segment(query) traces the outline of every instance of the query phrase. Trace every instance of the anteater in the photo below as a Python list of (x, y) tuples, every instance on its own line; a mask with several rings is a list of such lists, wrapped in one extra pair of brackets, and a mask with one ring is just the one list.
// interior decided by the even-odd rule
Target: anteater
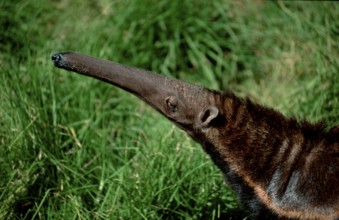
[(227, 182), (236, 192), (240, 201), (252, 211), (254, 218), (261, 219), (339, 219), (339, 126), (327, 130), (323, 123), (313, 124), (305, 121), (301, 122), (283, 115), (275, 110), (261, 106), (247, 99), (241, 99), (231, 92), (219, 92), (143, 70), (75, 53), (56, 53), (52, 57), (55, 66), (99, 79), (132, 93), (146, 102), (170, 120), (200, 144), (216, 165), (224, 174)]

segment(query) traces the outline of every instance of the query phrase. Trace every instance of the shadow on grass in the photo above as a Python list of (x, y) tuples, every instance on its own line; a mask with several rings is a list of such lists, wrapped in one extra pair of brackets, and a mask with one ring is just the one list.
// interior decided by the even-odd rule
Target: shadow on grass
[(211, 220), (209, 219), (218, 220), (225, 220), (229, 219), (236, 220), (249, 219), (250, 213), (242, 208), (240, 205), (236, 204), (234, 205), (235, 202), (228, 202), (223, 200), (222, 197), (216, 198), (211, 198), (203, 204), (199, 203), (198, 205), (196, 201), (191, 200), (189, 206), (180, 204), (174, 201), (170, 204), (168, 208), (164, 209), (159, 209), (157, 212), (161, 219), (188, 219), (186, 218), (192, 219)]
[[(223, 210), (221, 206), (221, 210), (222, 209), (220, 214), (213, 218), (215, 220), (228, 220), (226, 219), (235, 220), (240, 220), (247, 219), (249, 214), (247, 212), (240, 208), (236, 208), (230, 209), (225, 206)], [(216, 209), (218, 208), (216, 207), (207, 207), (207, 208), (202, 210), (202, 215), (200, 219), (212, 219), (211, 215), (213, 208)], [(224, 210), (226, 211), (223, 211)]]
[[(228, 208), (224, 205), (218, 207), (218, 205), (214, 205), (216, 206), (210, 206), (202, 207), (200, 213), (192, 213), (191, 214), (189, 210), (186, 210), (186, 207), (178, 207), (175, 211), (171, 210), (165, 210), (163, 209), (158, 211), (159, 216), (161, 216), (161, 219), (169, 219), (167, 220), (176, 219), (186, 219), (187, 216), (190, 216), (192, 220), (193, 219), (210, 220), (210, 219), (219, 220), (228, 220), (226, 219), (235, 220), (239, 220), (248, 219), (249, 213), (242, 209), (237, 207), (238, 208), (231, 208), (233, 209)], [(220, 209), (220, 213), (216, 214), (214, 214), (216, 210)], [(183, 217), (181, 213), (186, 213), (185, 217), (184, 215)]]

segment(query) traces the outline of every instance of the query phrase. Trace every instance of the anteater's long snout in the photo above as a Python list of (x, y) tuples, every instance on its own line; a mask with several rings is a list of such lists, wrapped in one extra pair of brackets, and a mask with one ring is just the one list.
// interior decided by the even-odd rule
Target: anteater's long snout
[[(163, 106), (167, 97), (177, 97), (180, 95), (180, 101), (193, 102), (198, 95), (202, 98), (203, 88), (190, 84), (180, 80), (170, 78), (144, 70), (127, 66), (121, 64), (76, 53), (70, 52), (54, 53), (51, 58), (56, 67), (75, 72), (92, 77), (96, 78), (121, 88), (139, 97), (164, 114), (165, 114)], [(185, 106), (191, 106), (193, 104), (185, 103)]]
[(134, 80), (135, 83), (141, 83), (146, 80), (151, 81), (158, 81), (164, 78), (163, 77), (150, 73), (150, 72), (130, 67), (120, 64), (105, 60), (76, 53), (70, 52), (62, 52), (60, 53), (56, 53), (51, 56), (52, 61), (56, 67), (79, 73), (85, 75), (100, 79), (107, 82), (123, 88), (129, 90), (133, 89), (130, 84), (130, 80)]
[[(121, 64), (76, 53), (70, 52), (54, 53), (51, 58), (55, 66), (63, 69), (96, 78), (124, 89), (140, 97), (147, 100), (156, 92), (160, 95), (164, 89), (164, 82), (167, 80), (166, 77), (143, 70), (127, 66)], [(169, 85), (165, 90), (171, 89)]]

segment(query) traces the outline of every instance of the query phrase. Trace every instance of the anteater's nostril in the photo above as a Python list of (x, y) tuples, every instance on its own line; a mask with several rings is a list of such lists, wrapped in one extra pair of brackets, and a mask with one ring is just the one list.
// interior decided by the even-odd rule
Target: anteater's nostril
[(62, 59), (61, 56), (61, 54), (59, 53), (52, 55), (51, 60), (52, 58), (52, 61), (56, 64)]

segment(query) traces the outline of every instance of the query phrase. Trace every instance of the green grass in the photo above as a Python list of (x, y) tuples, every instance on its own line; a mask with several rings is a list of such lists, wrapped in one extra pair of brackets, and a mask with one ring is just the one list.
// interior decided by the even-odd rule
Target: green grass
[(132, 95), (98, 81), (54, 68), (50, 60), (51, 53), (62, 51), (75, 51), (112, 60), (158, 72), (215, 89), (231, 89), (241, 96), (249, 96), (254, 100), (300, 119), (305, 118), (311, 121), (325, 120), (331, 126), (339, 123), (339, 81), (337, 76), (339, 71), (339, 4), (332, 2), (295, 2), (174, 0), (168, 1), (138, 0), (114, 1), (86, 1), (80, 0), (48, 1), (34, 0), (0, 1), (0, 166), (0, 219), (212, 219), (245, 218), (247, 214), (236, 201), (234, 194), (226, 185), (221, 174), (200, 147), (164, 118)]

